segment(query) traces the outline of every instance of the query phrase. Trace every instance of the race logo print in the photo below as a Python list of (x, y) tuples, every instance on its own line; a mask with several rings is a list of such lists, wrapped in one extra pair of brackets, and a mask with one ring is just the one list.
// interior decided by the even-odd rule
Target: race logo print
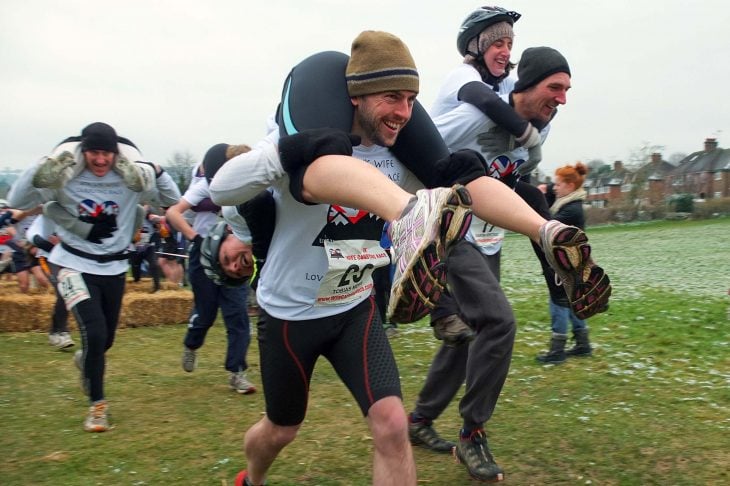
[(384, 221), (376, 216), (366, 211), (348, 208), (336, 205), (331, 205), (328, 211), (327, 220), (325, 225), (312, 243), (312, 246), (323, 246), (325, 240), (349, 240), (358, 239), (379, 241), (382, 233)]

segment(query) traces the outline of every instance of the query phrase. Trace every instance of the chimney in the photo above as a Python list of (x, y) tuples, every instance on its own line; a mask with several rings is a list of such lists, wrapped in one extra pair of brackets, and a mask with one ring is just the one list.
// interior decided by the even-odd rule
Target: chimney
[(651, 154), (651, 163), (654, 164), (659, 164), (661, 161), (661, 154), (657, 152), (655, 152)]
[(718, 145), (716, 138), (706, 138), (704, 144), (704, 151), (708, 152), (712, 151), (716, 149)]
[(621, 172), (623, 169), (623, 163), (619, 160), (618, 160), (614, 162), (614, 171), (617, 172)]

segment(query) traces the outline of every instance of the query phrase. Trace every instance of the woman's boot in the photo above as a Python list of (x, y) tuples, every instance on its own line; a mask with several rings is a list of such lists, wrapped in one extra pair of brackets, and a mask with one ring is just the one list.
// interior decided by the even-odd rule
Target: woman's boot
[(541, 363), (546, 364), (558, 364), (564, 362), (566, 359), (565, 345), (567, 340), (567, 334), (563, 334), (553, 333), (551, 338), (550, 349), (547, 354), (537, 356), (536, 360)]
[(589, 332), (587, 327), (573, 330), (575, 341), (575, 346), (564, 353), (570, 357), (575, 357), (590, 356), (592, 353), (592, 348), (589, 341)]

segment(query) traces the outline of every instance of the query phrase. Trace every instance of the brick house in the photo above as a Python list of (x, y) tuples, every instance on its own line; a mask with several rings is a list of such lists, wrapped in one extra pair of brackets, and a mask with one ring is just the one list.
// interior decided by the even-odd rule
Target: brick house
[(632, 172), (625, 168), (621, 161), (615, 161), (611, 172), (593, 175), (589, 172), (583, 186), (587, 192), (587, 196), (586, 200), (592, 207), (603, 208), (624, 200), (631, 186)]
[(682, 160), (676, 168), (669, 174), (665, 184), (666, 194), (691, 194), (697, 199), (706, 199), (730, 197), (730, 149), (723, 149), (718, 147), (718, 141), (714, 138), (707, 138), (704, 143), (704, 150), (692, 153)]

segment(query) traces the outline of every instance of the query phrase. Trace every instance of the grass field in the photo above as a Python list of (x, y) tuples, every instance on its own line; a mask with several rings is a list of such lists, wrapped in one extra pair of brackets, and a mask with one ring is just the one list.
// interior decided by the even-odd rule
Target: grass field
[[(506, 472), (507, 485), (730, 485), (730, 326), (727, 291), (730, 286), (730, 218), (712, 221), (659, 223), (589, 229), (595, 258), (609, 273), (615, 288), (609, 311), (588, 321), (596, 350), (593, 358), (571, 360), (560, 366), (538, 366), (533, 357), (546, 347), (550, 332), (544, 283), (525, 238), (509, 235), (503, 257), (503, 283), (519, 322), (512, 368), (496, 411), (487, 428), (493, 453)], [(70, 354), (51, 349), (42, 333), (0, 333), (0, 485), (231, 485), (236, 472), (246, 466), (241, 449), (243, 431), (262, 416), (263, 393), (243, 397), (230, 391), (222, 365), (225, 342), (223, 326), (215, 325), (200, 353), (200, 368), (190, 375), (181, 371), (179, 359), (184, 326), (121, 329), (114, 348), (108, 353), (107, 391), (116, 428), (104, 434), (83, 433), (81, 425), (87, 407)], [(356, 405), (325, 360), (316, 368), (308, 417), (299, 438), (281, 454), (269, 474), (268, 485), (369, 485), (372, 442)], [(411, 408), (438, 344), (425, 320), (402, 328), (392, 342), (399, 364), (406, 408)], [(472, 484), (463, 467), (454, 463), (450, 457), (415, 448), (420, 485)], [(455, 437), (460, 424), (457, 399), (435, 425), (443, 435)], [(253, 344), (249, 355), (251, 380), (259, 384), (257, 348)]]

